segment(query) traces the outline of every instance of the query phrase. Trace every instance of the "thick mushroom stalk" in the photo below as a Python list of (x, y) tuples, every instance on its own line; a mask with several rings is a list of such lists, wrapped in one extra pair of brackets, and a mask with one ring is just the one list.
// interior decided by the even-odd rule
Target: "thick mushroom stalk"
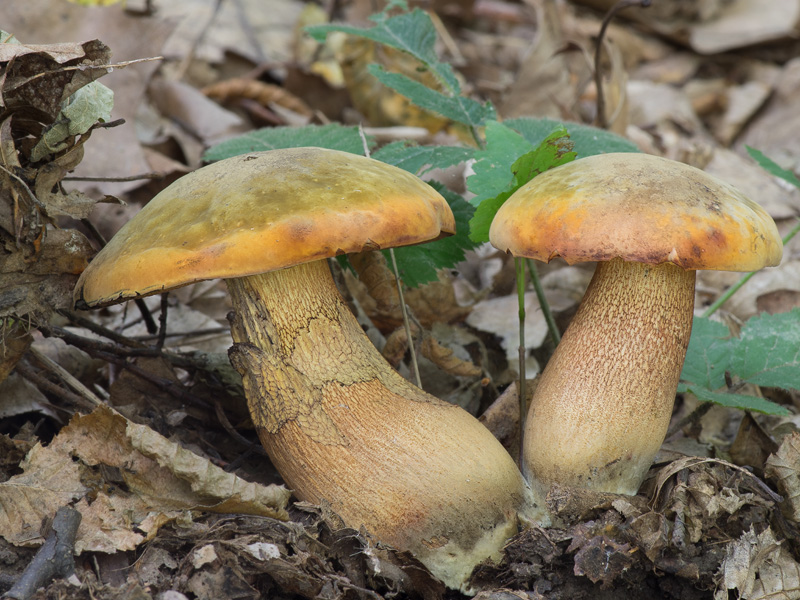
[(231, 329), (235, 344), (230, 351), (231, 362), (242, 375), (250, 410), (261, 440), (277, 469), (300, 498), (313, 503), (328, 502), (348, 526), (364, 528), (383, 542), (412, 552), (437, 576), (452, 587), (462, 587), (476, 563), (496, 553), (517, 528), (517, 512), (526, 503), (526, 485), (507, 452), (479, 422), (463, 410), (423, 392), (394, 371), (371, 344), (336, 289), (326, 261), (317, 261), (287, 269), (227, 281), (235, 311)]
[(533, 399), (524, 432), (524, 469), (526, 476), (545, 493), (553, 483), (605, 491), (635, 494), (663, 440), (671, 417), (674, 397), (690, 336), (693, 313), (695, 273), (669, 263), (651, 265), (615, 260), (599, 264), (578, 311), (542, 374)]

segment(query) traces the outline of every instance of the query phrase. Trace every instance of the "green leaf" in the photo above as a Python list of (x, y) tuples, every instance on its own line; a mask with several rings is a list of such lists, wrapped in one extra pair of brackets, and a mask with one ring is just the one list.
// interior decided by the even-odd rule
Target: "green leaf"
[(561, 126), (565, 127), (574, 145), (574, 150), (579, 158), (598, 154), (614, 152), (640, 152), (637, 146), (630, 141), (616, 134), (594, 127), (577, 123), (556, 121), (552, 119), (522, 117), (504, 121), (506, 126), (518, 132), (534, 146), (540, 144), (556, 127)]
[(800, 179), (790, 170), (784, 169), (760, 151), (747, 145), (746, 149), (749, 155), (763, 168), (771, 174), (776, 176), (799, 188), (800, 188)]
[(725, 373), (729, 368), (731, 349), (731, 335), (728, 327), (717, 321), (702, 317), (694, 317), (692, 332), (681, 377), (682, 381), (700, 386), (708, 390), (715, 390), (725, 386)]
[(742, 327), (740, 338), (734, 337), (724, 324), (702, 317), (695, 317), (692, 334), (681, 376), (682, 383), (678, 387), (679, 392), (689, 391), (702, 400), (741, 409), (781, 415), (790, 414), (784, 407), (758, 397), (716, 391), (725, 388), (725, 372), (729, 373), (732, 378), (754, 384), (787, 389), (800, 389), (800, 308), (787, 313), (754, 317)]
[(464, 162), (472, 157), (475, 150), (471, 148), (452, 146), (421, 146), (402, 141), (397, 141), (384, 146), (372, 154), (372, 157), (383, 162), (396, 166), (419, 176), (434, 168), (447, 168)]
[(437, 78), (452, 95), (459, 95), (461, 91), (460, 85), (450, 65), (439, 61), (436, 54), (435, 45), (437, 35), (436, 30), (429, 16), (419, 8), (390, 18), (388, 12), (392, 5), (385, 10), (369, 18), (377, 24), (370, 28), (362, 28), (344, 25), (322, 25), (307, 27), (306, 31), (317, 41), (324, 42), (326, 35), (330, 32), (341, 32), (362, 37), (383, 44), (412, 55), (435, 74)]
[(380, 82), (408, 98), (421, 108), (437, 113), (447, 118), (471, 127), (477, 127), (483, 125), (487, 120), (496, 119), (496, 114), (494, 107), (489, 103), (482, 104), (472, 99), (459, 95), (450, 96), (433, 89), (402, 74), (386, 71), (382, 66), (375, 64), (368, 65), (368, 71), (377, 78)]
[(679, 392), (689, 392), (693, 394), (700, 400), (706, 402), (712, 402), (719, 405), (735, 409), (759, 412), (764, 414), (777, 415), (786, 415), (791, 414), (785, 407), (759, 397), (739, 394), (714, 392), (701, 387), (690, 386), (686, 386)]
[(469, 223), (469, 236), (471, 240), (477, 244), (488, 242), (491, 224), (497, 212), (512, 194), (512, 190), (508, 190), (492, 198), (483, 201), (475, 210), (475, 214)]
[[(484, 242), (489, 240), (489, 229), (497, 211), (508, 198), (522, 186), (539, 174), (549, 169), (574, 160), (575, 154), (572, 150), (572, 144), (566, 130), (563, 126), (559, 126), (540, 143), (538, 147), (523, 154), (514, 161), (509, 171), (511, 175), (511, 181), (507, 182), (504, 190), (492, 198), (487, 198), (481, 201), (470, 224), (470, 238), (475, 242)], [(492, 177), (495, 182), (491, 185), (498, 185), (501, 179), (493, 172)], [(485, 172), (482, 167), (481, 171), (476, 169), (476, 176), (480, 172)], [(498, 167), (495, 171), (503, 171), (502, 167)]]
[(736, 347), (731, 359), (731, 371), (744, 380), (758, 385), (788, 389), (800, 390), (800, 309), (795, 309), (790, 312), (771, 315), (766, 313), (749, 319), (742, 328)]
[(552, 168), (574, 161), (576, 154), (573, 150), (573, 143), (565, 127), (559, 126), (548, 136), (544, 139), (536, 149), (521, 156), (511, 167), (515, 177), (515, 190), (522, 186), (538, 175)]
[(437, 270), (444, 268), (452, 268), (458, 263), (464, 260), (466, 251), (475, 247), (467, 235), (469, 221), (474, 211), (473, 207), (457, 194), (447, 189), (442, 184), (432, 183), (433, 187), (443, 195), (450, 205), (455, 217), (457, 233), (455, 235), (421, 245), (396, 248), (395, 253), (399, 271), (404, 283), (410, 287), (416, 287), (420, 285), (437, 279)]
[[(264, 128), (220, 142), (206, 151), (203, 157), (206, 162), (216, 161), (250, 152), (299, 147), (312, 146), (348, 152), (364, 156), (363, 142), (358, 127), (347, 127), (334, 123), (322, 126), (310, 125), (302, 127), (280, 127)], [(374, 146), (374, 138), (367, 136), (367, 140), (370, 147)]]
[(478, 206), (487, 199), (493, 198), (509, 189), (514, 180), (514, 175), (511, 170), (511, 165), (522, 155), (533, 150), (534, 146), (524, 139), (521, 135), (504, 124), (496, 121), (488, 121), (484, 133), (486, 142), (484, 149), (476, 151), (474, 157), (476, 161), (472, 166), (474, 174), (467, 178), (467, 188), (474, 196), (470, 201), (473, 205)]

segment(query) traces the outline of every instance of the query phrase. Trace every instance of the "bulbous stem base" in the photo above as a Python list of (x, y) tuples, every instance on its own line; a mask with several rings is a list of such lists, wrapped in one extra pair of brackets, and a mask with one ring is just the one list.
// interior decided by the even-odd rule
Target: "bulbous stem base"
[(235, 311), (231, 329), (235, 344), (230, 353), (231, 362), (242, 375), (249, 406), (261, 440), (276, 468), (300, 499), (314, 503), (328, 503), (350, 528), (364, 528), (384, 543), (413, 553), (449, 586), (460, 588), (477, 562), (496, 553), (517, 527), (517, 512), (527, 503), (529, 491), (511, 457), (484, 426), (463, 410), (423, 392), (392, 369), (370, 342), (337, 291), (325, 260), (228, 282)]

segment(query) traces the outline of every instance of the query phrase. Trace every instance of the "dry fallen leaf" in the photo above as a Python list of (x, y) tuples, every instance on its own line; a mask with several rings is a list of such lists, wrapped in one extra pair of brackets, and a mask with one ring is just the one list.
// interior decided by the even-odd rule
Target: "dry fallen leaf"
[(788, 517), (796, 522), (800, 520), (800, 433), (795, 432), (784, 439), (777, 451), (768, 458), (766, 465), (766, 475), (777, 480), (779, 488), (784, 496), (783, 506)]
[(788, 600), (800, 597), (800, 565), (792, 557), (788, 549), (777, 540), (769, 526), (758, 535), (752, 526), (740, 538), (728, 546), (726, 556), (720, 568), (721, 581), (720, 586), (714, 595), (715, 600), (723, 600), (728, 598), (728, 590), (738, 589), (739, 598), (746, 600), (756, 600), (775, 599)]
[(259, 515), (282, 519), (288, 518), (285, 509), (290, 492), (281, 486), (265, 486), (245, 481), (168, 440), (148, 427), (133, 423), (111, 409), (102, 405), (88, 416), (75, 416), (47, 447), (36, 444), (21, 465), (23, 472), (0, 485), (0, 534), (15, 545), (36, 545), (41, 543), (40, 525), (61, 506), (75, 502), (83, 517), (76, 542), (76, 552), (130, 550), (155, 534), (160, 526), (168, 522), (187, 518), (190, 510)]

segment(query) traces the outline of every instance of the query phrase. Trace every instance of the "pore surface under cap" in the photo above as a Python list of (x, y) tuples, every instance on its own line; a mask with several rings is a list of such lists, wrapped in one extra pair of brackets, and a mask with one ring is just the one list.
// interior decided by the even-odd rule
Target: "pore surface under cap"
[(782, 253), (782, 244), (774, 221), (763, 209), (731, 186), (700, 170), (682, 163), (646, 154), (614, 153), (584, 158), (550, 170), (535, 178), (512, 195), (499, 210), (491, 226), (490, 237), (493, 245), (514, 255), (535, 258), (546, 262), (560, 256), (569, 263), (610, 260), (614, 258), (653, 264), (670, 262), (687, 269), (704, 269), (748, 271), (779, 264)]
[(87, 306), (100, 306), (124, 299), (156, 293), (199, 280), (245, 276), (352, 252), (413, 244), (456, 232), (453, 215), (445, 200), (427, 184), (399, 168), (354, 154), (317, 148), (299, 148), (246, 154), (214, 163), (182, 177), (153, 198), (125, 227), (118, 232), (83, 273), (75, 292), (75, 302)]

